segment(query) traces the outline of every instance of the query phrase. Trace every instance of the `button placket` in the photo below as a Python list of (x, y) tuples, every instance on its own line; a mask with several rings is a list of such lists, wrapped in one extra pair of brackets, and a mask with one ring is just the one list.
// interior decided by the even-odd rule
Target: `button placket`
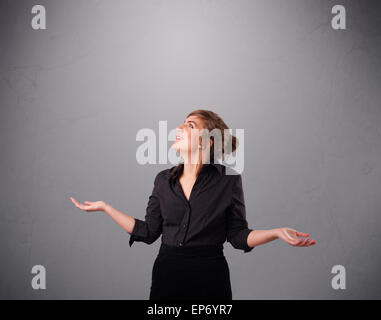
[(185, 242), (185, 239), (187, 231), (187, 226), (189, 225), (191, 210), (191, 201), (196, 195), (199, 191), (200, 186), (200, 182), (201, 182), (205, 173), (202, 171), (198, 176), (193, 186), (188, 201), (185, 196), (184, 192), (179, 181), (179, 179), (176, 179), (176, 185), (183, 198), (186, 208), (186, 209), (183, 220), (180, 225), (180, 239), (183, 239), (178, 242), (178, 246), (183, 246)]
[(185, 216), (184, 217), (183, 224), (183, 228), (184, 230), (187, 226), (189, 221), (190, 215), (190, 205), (187, 205), (186, 212)]
[(191, 211), (190, 206), (188, 203), (187, 206), (185, 213), (184, 218), (180, 226), (181, 228), (182, 226), (181, 230), (180, 235), (181, 233), (181, 239), (183, 239), (179, 242), (179, 246), (183, 246), (183, 245), (185, 241), (186, 233), (187, 229), (186, 228), (189, 222), (190, 214)]

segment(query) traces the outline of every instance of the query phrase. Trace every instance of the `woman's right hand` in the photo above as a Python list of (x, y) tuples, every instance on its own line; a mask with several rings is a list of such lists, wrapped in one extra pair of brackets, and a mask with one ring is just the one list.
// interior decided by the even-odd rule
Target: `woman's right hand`
[[(316, 244), (316, 240), (310, 240), (309, 234), (297, 231), (297, 230), (290, 228), (285, 227), (283, 228), (278, 228), (277, 231), (277, 237), (281, 239), (287, 243), (293, 246), (305, 247), (310, 246)], [(306, 239), (300, 238), (298, 238), (298, 236), (303, 237), (307, 237)]]
[(101, 211), (105, 211), (106, 203), (103, 201), (89, 202), (91, 201), (85, 201), (84, 204), (79, 203), (77, 200), (72, 197), (70, 197), (71, 201), (80, 209), (87, 212)]

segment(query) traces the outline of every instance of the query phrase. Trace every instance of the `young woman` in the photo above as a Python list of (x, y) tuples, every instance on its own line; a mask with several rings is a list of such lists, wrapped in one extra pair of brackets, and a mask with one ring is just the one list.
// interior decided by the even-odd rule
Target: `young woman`
[[(224, 129), (229, 129), (224, 121), (214, 112), (207, 110), (195, 110), (189, 114), (183, 124), (177, 127), (177, 136), (172, 148), (178, 151), (184, 161), (173, 167), (160, 171), (155, 178), (153, 190), (148, 202), (147, 210), (144, 221), (130, 216), (114, 208), (109, 204), (102, 201), (80, 203), (71, 197), (74, 204), (80, 209), (88, 212), (95, 211), (104, 211), (124, 229), (130, 234), (129, 246), (135, 241), (151, 244), (162, 235), (161, 246), (153, 266), (150, 293), (150, 300), (168, 299), (172, 300), (207, 299), (232, 300), (232, 294), (229, 268), (223, 252), (223, 243), (227, 240), (234, 248), (249, 252), (256, 246), (261, 245), (279, 238), (291, 245), (303, 247), (314, 245), (317, 241), (309, 239), (309, 235), (290, 228), (278, 228), (267, 230), (254, 230), (249, 228), (246, 218), (244, 194), (242, 187), (242, 178), (240, 174), (227, 174), (227, 167), (217, 161), (227, 155), (226, 146), (230, 143), (230, 151), (234, 152), (238, 145), (237, 138), (229, 134), (224, 136)], [(217, 142), (211, 134), (204, 140), (202, 132), (211, 132), (216, 129), (221, 131), (222, 144)]]

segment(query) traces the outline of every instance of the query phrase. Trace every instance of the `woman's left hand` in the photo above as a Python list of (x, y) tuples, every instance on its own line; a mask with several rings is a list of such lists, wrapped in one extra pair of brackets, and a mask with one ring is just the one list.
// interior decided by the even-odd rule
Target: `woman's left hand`
[[(304, 247), (316, 244), (316, 240), (310, 240), (309, 234), (305, 233), (299, 232), (296, 230), (290, 228), (284, 227), (285, 228), (280, 228), (277, 230), (277, 234), (278, 238), (282, 239), (282, 240), (291, 245), (294, 246)], [(298, 238), (298, 236), (304, 237), (308, 237), (306, 239), (302, 238)]]
[(85, 201), (84, 204), (82, 204), (75, 199), (74, 197), (70, 197), (71, 201), (73, 202), (75, 206), (84, 211), (89, 212), (101, 211), (105, 211), (106, 203), (103, 201), (94, 201), (96, 202)]

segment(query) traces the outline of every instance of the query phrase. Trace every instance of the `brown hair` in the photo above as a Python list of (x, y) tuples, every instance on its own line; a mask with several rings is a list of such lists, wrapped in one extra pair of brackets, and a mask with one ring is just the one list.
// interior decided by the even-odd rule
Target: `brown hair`
[[(186, 118), (192, 116), (196, 116), (200, 118), (203, 122), (204, 128), (210, 132), (215, 129), (220, 130), (221, 134), (222, 142), (222, 146), (217, 146), (215, 155), (214, 136), (210, 135), (210, 139), (214, 142), (210, 148), (210, 163), (214, 163), (215, 159), (224, 159), (225, 155), (227, 154), (226, 149), (226, 145), (231, 145), (231, 153), (235, 151), (239, 144), (238, 139), (227, 131), (226, 134), (227, 139), (225, 140), (224, 130), (229, 128), (219, 115), (209, 110), (199, 109), (191, 112)], [(171, 172), (168, 179), (170, 179), (181, 167), (182, 163), (179, 163)]]

